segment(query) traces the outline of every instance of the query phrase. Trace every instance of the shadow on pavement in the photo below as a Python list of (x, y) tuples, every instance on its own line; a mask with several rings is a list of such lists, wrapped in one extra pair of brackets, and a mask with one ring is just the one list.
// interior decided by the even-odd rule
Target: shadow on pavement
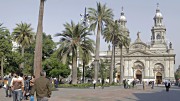
[(146, 92), (148, 93), (134, 93), (134, 94), (137, 98), (137, 100), (129, 100), (132, 101), (180, 101), (179, 97), (180, 93), (180, 90), (178, 89), (171, 89), (171, 87), (169, 92), (164, 91), (166, 90), (165, 89), (161, 91), (157, 92), (159, 91), (151, 93)]

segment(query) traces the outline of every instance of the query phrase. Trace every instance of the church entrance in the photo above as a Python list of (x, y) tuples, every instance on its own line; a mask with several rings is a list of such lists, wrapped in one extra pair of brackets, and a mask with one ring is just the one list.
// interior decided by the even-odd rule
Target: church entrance
[(156, 82), (157, 84), (161, 84), (162, 82), (162, 75), (159, 71), (156, 75)]
[(142, 72), (139, 70), (137, 70), (136, 73), (136, 79), (138, 79), (141, 84), (142, 81)]

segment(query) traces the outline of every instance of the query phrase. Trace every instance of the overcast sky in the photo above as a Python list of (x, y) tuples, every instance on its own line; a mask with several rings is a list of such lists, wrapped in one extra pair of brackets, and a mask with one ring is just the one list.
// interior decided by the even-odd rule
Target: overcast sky
[[(180, 63), (180, 55), (179, 57), (180, 48), (178, 44), (180, 44), (180, 13), (178, 13), (180, 10), (180, 0), (125, 0), (47, 0), (45, 4), (44, 17), (43, 31), (48, 34), (52, 34), (54, 42), (59, 40), (59, 38), (54, 38), (54, 34), (60, 32), (64, 29), (63, 24), (67, 22), (73, 21), (77, 23), (81, 20), (80, 14), (84, 14), (84, 8), (87, 7), (87, 8), (92, 7), (96, 7), (96, 2), (101, 2), (102, 4), (106, 3), (107, 7), (113, 9), (114, 17), (114, 19), (119, 19), (121, 11), (122, 5), (124, 8), (124, 12), (127, 19), (127, 26), (130, 32), (130, 36), (133, 43), (136, 38), (136, 35), (139, 30), (141, 32), (140, 37), (143, 42), (150, 42), (151, 36), (151, 29), (154, 24), (153, 18), (157, 7), (157, 3), (159, 3), (159, 7), (161, 12), (163, 16), (163, 22), (166, 27), (167, 31), (166, 32), (166, 38), (168, 42), (172, 42), (172, 47), (173, 47), (176, 54), (176, 68)], [(41, 0), (0, 0), (0, 22), (12, 32), (15, 27), (17, 22), (18, 23), (23, 22), (30, 23), (34, 29), (35, 33), (37, 29), (38, 16), (39, 10), (39, 1)], [(107, 50), (108, 45), (105, 43), (103, 39), (101, 41), (101, 50)], [(93, 37), (95, 38), (95, 34)]]

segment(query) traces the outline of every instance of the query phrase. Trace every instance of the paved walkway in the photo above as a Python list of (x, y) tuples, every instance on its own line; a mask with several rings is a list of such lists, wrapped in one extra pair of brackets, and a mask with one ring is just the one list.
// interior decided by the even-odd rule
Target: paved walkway
[[(136, 87), (138, 88), (130, 89), (125, 89), (123, 88), (118, 86), (114, 87), (106, 87), (103, 89), (102, 89), (99, 87), (95, 89), (91, 88), (85, 89), (67, 88), (60, 88), (56, 91), (53, 91), (52, 96), (49, 101), (180, 101), (179, 95), (180, 93), (180, 87), (173, 86), (171, 87), (169, 92), (167, 92), (165, 91), (165, 87), (162, 85), (159, 86), (154, 88), (155, 89), (150, 89), (150, 87), (147, 87), (146, 90), (143, 90), (141, 85), (140, 85)], [(3, 89), (0, 89), (0, 101), (12, 101), (12, 98), (7, 98), (6, 99), (5, 94)]]

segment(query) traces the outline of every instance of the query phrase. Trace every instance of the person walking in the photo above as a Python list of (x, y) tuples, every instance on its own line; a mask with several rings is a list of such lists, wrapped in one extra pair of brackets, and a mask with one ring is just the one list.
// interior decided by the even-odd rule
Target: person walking
[(133, 89), (136, 84), (136, 80), (135, 78), (132, 82), (132, 88), (133, 86)]
[(104, 78), (102, 78), (102, 89), (104, 89)]
[(169, 92), (169, 87), (170, 89), (171, 84), (169, 80), (168, 80), (165, 82), (166, 92)]
[(152, 81), (151, 84), (151, 89), (155, 88), (154, 87), (154, 81)]
[(126, 90), (126, 79), (124, 79), (123, 82), (124, 87)]
[(94, 88), (95, 90), (96, 84), (96, 80), (94, 78), (93, 82)]
[(127, 80), (128, 87), (130, 90), (131, 86), (131, 81), (129, 80)]
[(22, 101), (22, 93), (24, 89), (24, 81), (22, 77), (21, 77), (23, 74), (19, 72), (18, 72), (14, 74), (14, 77), (13, 77), (10, 85), (13, 92), (13, 101)]
[(28, 100), (29, 92), (29, 86), (30, 84), (29, 83), (28, 76), (25, 76), (24, 79), (24, 89), (23, 96), (24, 100)]
[(10, 84), (11, 84), (12, 78), (12, 76), (13, 78), (12, 73), (10, 73), (8, 79), (8, 81), (6, 89), (6, 97), (11, 97), (12, 96), (12, 92)]
[(143, 81), (143, 90), (147, 89), (146, 88), (146, 83), (147, 82)]
[(31, 89), (34, 85), (35, 80), (35, 76), (33, 75), (32, 74), (30, 81), (30, 85), (29, 90), (31, 90)]
[(37, 101), (48, 101), (48, 98), (52, 97), (51, 96), (51, 92), (52, 94), (51, 89), (51, 85), (50, 80), (46, 78), (46, 72), (42, 71), (40, 73), (40, 77), (35, 80), (34, 85), (31, 90), (30, 92), (31, 96), (34, 96), (34, 92), (36, 92), (36, 95)]
[(55, 78), (54, 81), (55, 88), (58, 88), (59, 82), (57, 78)]

